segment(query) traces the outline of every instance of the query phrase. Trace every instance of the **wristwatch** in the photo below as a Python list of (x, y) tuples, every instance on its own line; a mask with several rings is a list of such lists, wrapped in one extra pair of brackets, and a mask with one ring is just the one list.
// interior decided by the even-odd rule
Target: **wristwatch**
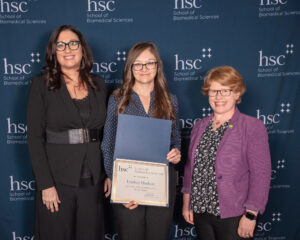
[(256, 220), (257, 218), (258, 217), (254, 214), (250, 212), (246, 211), (244, 215), (246, 215), (244, 216), (250, 220)]

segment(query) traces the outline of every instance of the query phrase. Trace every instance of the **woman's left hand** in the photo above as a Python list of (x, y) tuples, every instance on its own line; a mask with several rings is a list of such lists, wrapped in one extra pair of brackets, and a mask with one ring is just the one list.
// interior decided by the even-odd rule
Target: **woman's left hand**
[(240, 220), (238, 228), (238, 233), (240, 237), (245, 238), (252, 238), (254, 233), (254, 231), (256, 224), (256, 220), (251, 220), (245, 217), (247, 216), (243, 215)]
[(173, 148), (167, 155), (167, 160), (171, 163), (176, 164), (180, 162), (181, 158), (181, 153), (179, 149), (175, 148)]
[(111, 190), (112, 182), (110, 178), (106, 178), (104, 182), (104, 191), (106, 199), (111, 193)]

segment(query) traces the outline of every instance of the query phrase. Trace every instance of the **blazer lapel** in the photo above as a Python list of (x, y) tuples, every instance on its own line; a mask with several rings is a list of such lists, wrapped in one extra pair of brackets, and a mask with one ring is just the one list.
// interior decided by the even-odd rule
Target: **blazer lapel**
[(87, 123), (87, 126), (90, 126), (93, 120), (96, 116), (94, 115), (98, 114), (97, 108), (98, 109), (97, 97), (95, 91), (88, 85), (89, 98), (90, 104), (90, 114), (89, 119)]

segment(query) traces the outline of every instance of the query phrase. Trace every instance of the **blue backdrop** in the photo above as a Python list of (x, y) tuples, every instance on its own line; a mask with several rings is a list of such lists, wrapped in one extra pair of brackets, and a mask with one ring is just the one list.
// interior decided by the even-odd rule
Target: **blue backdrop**
[[(152, 41), (156, 43), (160, 51), (164, 64), (164, 68), (171, 92), (178, 96), (180, 105), (180, 121), (182, 129), (183, 160), (179, 167), (178, 194), (174, 219), (169, 239), (196, 239), (195, 229), (190, 225), (185, 223), (181, 215), (181, 193), (182, 175), (189, 139), (190, 131), (197, 119), (207, 116), (211, 113), (207, 100), (201, 93), (204, 75), (210, 68), (220, 65), (233, 65), (243, 76), (247, 86), (247, 91), (239, 108), (242, 112), (261, 119), (268, 129), (273, 171), (269, 200), (265, 214), (260, 218), (255, 236), (255, 240), (300, 240), (299, 204), (300, 200), (299, 177), (300, 162), (299, 137), (300, 103), (300, 0), (170, 0), (166, 1), (156, 0), (147, 1), (131, 0), (83, 0), (79, 1), (69, 0), (0, 0), (0, 90), (1, 104), (0, 119), (1, 137), (0, 141), (1, 155), (0, 181), (1, 193), (0, 238), (6, 240), (33, 240), (34, 198), (35, 183), (33, 177), (27, 149), (26, 120), (25, 114), (28, 89), (32, 77), (39, 73), (44, 63), (45, 48), (49, 37), (53, 29), (62, 24), (72, 24), (83, 32), (93, 52), (95, 61), (93, 72), (103, 76), (110, 91), (118, 86), (128, 51), (133, 44), (142, 41)], [(108, 202), (106, 210), (106, 232), (105, 239), (118, 239)]]

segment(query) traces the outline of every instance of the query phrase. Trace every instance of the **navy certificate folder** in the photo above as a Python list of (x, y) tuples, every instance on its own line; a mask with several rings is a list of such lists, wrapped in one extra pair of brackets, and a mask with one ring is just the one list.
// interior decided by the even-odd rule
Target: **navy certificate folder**
[(169, 120), (151, 118), (132, 115), (122, 114), (118, 114), (118, 121), (116, 137), (116, 141), (114, 155), (114, 160), (117, 158), (132, 160), (136, 160), (160, 163), (168, 164), (166, 157), (168, 152), (170, 151), (171, 131), (172, 122)]

